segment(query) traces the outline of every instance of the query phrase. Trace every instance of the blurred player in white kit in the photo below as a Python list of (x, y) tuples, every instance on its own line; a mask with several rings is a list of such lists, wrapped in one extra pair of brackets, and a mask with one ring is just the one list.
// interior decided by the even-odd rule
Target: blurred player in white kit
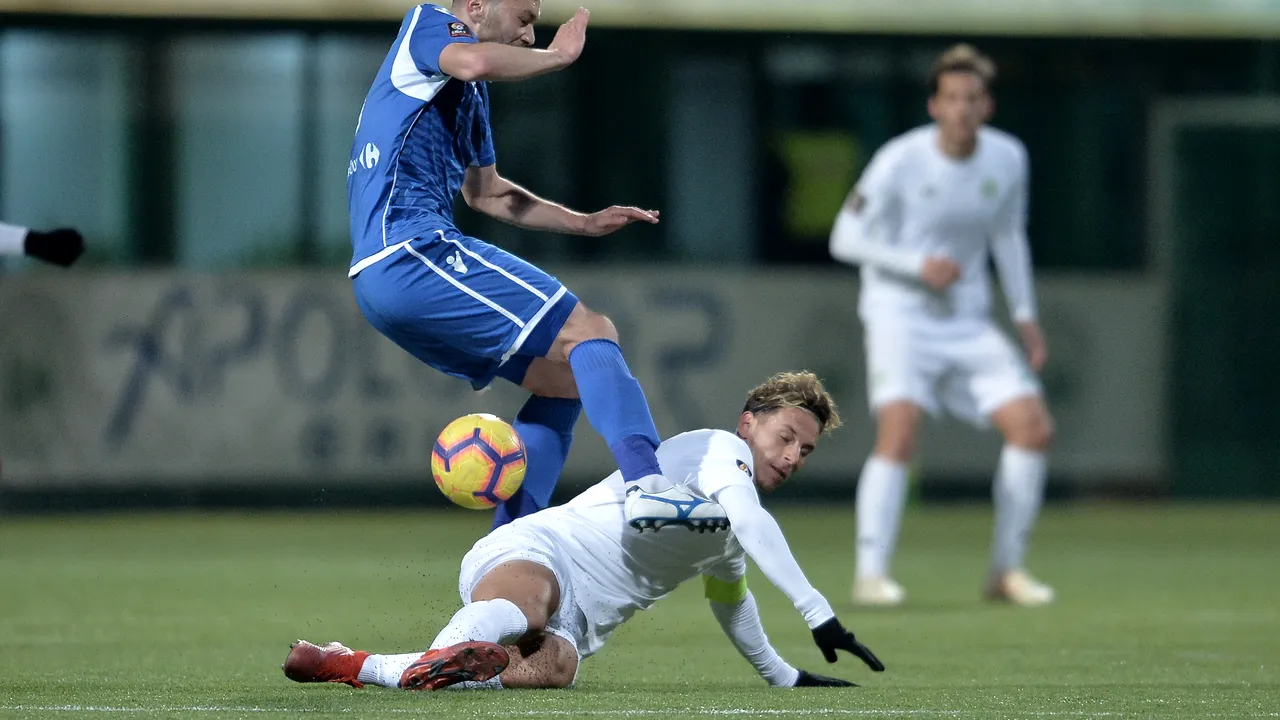
[[(829, 248), (834, 259), (861, 267), (859, 314), (864, 325), (870, 403), (878, 421), (875, 444), (858, 481), (856, 561), (852, 599), (858, 604), (897, 605), (906, 595), (889, 571), (906, 496), (908, 473), (923, 412), (936, 415), (942, 410), (982, 428), (994, 423), (1006, 439), (994, 481), (995, 528), (986, 597), (1030, 606), (1050, 603), (1055, 593), (1022, 569), (1028, 540), (1041, 505), (1046, 477), (1046, 453), (1054, 428), (1036, 375), (1047, 359), (1047, 348), (1037, 318), (1026, 226), (1029, 162), (1023, 144), (1014, 136), (984, 125), (994, 110), (989, 87), (996, 73), (993, 62), (963, 43), (942, 54), (930, 72), (928, 109), (934, 123), (910, 131), (886, 143), (873, 157), (835, 220)], [(991, 319), (987, 258), (992, 257), (1026, 356), (1019, 351)]]

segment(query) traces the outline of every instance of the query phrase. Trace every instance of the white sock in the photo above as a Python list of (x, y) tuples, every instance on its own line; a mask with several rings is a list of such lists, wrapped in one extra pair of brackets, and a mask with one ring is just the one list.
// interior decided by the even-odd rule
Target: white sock
[(474, 602), (461, 608), (431, 644), (430, 649), (436, 649), (470, 641), (485, 641), (505, 645), (513, 644), (528, 631), (527, 620), (522, 611), (513, 603), (508, 600), (499, 598), (493, 600)]
[[(512, 644), (527, 632), (527, 619), (517, 606), (504, 598), (470, 603), (455, 613), (450, 622), (437, 636), (431, 645), (432, 650), (470, 641), (486, 641), (504, 645)], [(405, 670), (423, 655), (424, 651), (419, 652), (389, 655), (370, 654), (364, 662), (356, 680), (362, 683), (394, 688), (399, 686), (399, 681)], [(486, 682), (467, 682), (459, 684), (465, 689), (502, 689), (501, 681), (496, 677)]]
[(1024, 559), (1030, 535), (1042, 503), (1047, 470), (1045, 453), (1006, 445), (1002, 451), (993, 489), (993, 497), (995, 513), (992, 568), (993, 572), (1000, 573), (1021, 567)]
[(0, 223), (0, 256), (21, 256), (25, 254), (25, 239), (29, 229), (25, 227)]
[(356, 679), (362, 683), (398, 689), (400, 677), (408, 667), (422, 656), (423, 652), (388, 655), (371, 654), (366, 658)]
[(888, 575), (889, 564), (896, 542), (907, 491), (907, 468), (905, 464), (871, 455), (865, 463), (857, 485), (856, 501), (857, 536), (856, 541), (856, 578)]
[[(404, 654), (386, 655), (371, 654), (366, 658), (356, 680), (364, 684), (398, 689), (400, 679), (406, 669), (420, 658), (425, 653), (417, 652)], [(485, 682), (466, 681), (447, 687), (451, 689), (494, 690), (503, 690), (500, 676), (496, 676)]]

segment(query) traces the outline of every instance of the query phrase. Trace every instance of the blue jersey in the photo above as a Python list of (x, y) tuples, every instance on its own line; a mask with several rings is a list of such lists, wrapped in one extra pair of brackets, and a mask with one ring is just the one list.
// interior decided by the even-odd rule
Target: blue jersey
[(362, 108), (348, 170), (348, 190), (350, 225), (353, 246), (352, 275), (378, 258), (387, 249), (430, 232), (455, 230), (452, 208), (469, 166), (489, 166), (495, 162), (490, 123), (487, 87), (483, 82), (464, 82), (445, 75), (438, 65), (441, 52), (450, 43), (475, 43), (475, 37), (467, 26), (442, 7), (424, 3), (407, 13), (395, 42), (379, 70)]

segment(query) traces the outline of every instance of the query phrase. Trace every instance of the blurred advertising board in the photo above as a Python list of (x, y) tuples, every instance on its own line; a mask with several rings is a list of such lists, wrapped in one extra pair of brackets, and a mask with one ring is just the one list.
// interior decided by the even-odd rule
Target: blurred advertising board
[[(138, 483), (201, 484), (226, 479), (267, 483), (396, 482), (427, 477), (431, 445), (438, 430), (459, 414), (488, 410), (510, 419), (523, 401), (522, 391), (501, 384), (477, 395), (464, 383), (428, 369), (370, 329), (359, 313), (343, 273), (298, 272), (236, 275), (32, 273), (5, 278), (0, 289), (0, 482), (10, 486), (125, 486)], [(847, 425), (825, 440), (804, 472), (809, 481), (852, 486), (874, 434), (867, 406), (855, 274), (841, 271), (727, 271), (627, 267), (565, 270), (558, 275), (588, 304), (613, 318), (634, 372), (642, 382), (663, 436), (699, 427), (734, 427), (746, 390), (777, 370), (810, 369), (822, 375), (842, 408)], [(1053, 458), (1054, 472), (1080, 483), (1104, 483), (1113, 478), (1158, 477), (1165, 470), (1164, 428), (1167, 355), (1162, 291), (1138, 277), (1085, 276), (1040, 278), (1039, 294), (1052, 360), (1043, 378), (1059, 428)], [(999, 450), (999, 438), (949, 421), (926, 425), (922, 468), (945, 476), (990, 474)], [(606, 446), (583, 419), (566, 473), (577, 481), (601, 478), (614, 468)]]

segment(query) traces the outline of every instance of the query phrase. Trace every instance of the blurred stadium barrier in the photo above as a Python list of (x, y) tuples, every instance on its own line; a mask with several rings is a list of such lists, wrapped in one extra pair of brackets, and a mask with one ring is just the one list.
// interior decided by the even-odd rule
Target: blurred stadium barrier
[[(370, 330), (353, 303), (349, 283), (339, 272), (296, 272), (212, 275), (155, 272), (138, 274), (20, 275), (0, 283), (0, 388), (0, 459), (4, 486), (120, 488), (139, 482), (195, 486), (233, 480), (259, 485), (425, 481), (434, 434), (457, 415), (482, 409), (511, 417), (523, 394), (506, 386), (475, 395), (466, 384), (429, 370)], [(732, 427), (747, 389), (777, 370), (808, 368), (819, 372), (835, 392), (848, 422), (814, 457), (800, 486), (837, 492), (851, 489), (871, 440), (853, 275), (842, 272), (648, 269), (594, 271), (578, 268), (559, 274), (585, 301), (615, 319), (664, 435), (705, 426)], [(1082, 488), (1106, 490), (1109, 483), (1155, 487), (1165, 470), (1164, 427), (1167, 382), (1164, 290), (1152, 282), (1095, 275), (1041, 280), (1046, 330), (1054, 340), (1055, 361), (1045, 380), (1062, 431), (1055, 455), (1055, 475)], [(933, 428), (924, 444), (923, 469), (935, 484), (988, 476), (998, 439), (952, 423)], [(611, 456), (585, 420), (566, 471), (568, 482), (591, 482), (613, 471)]]

